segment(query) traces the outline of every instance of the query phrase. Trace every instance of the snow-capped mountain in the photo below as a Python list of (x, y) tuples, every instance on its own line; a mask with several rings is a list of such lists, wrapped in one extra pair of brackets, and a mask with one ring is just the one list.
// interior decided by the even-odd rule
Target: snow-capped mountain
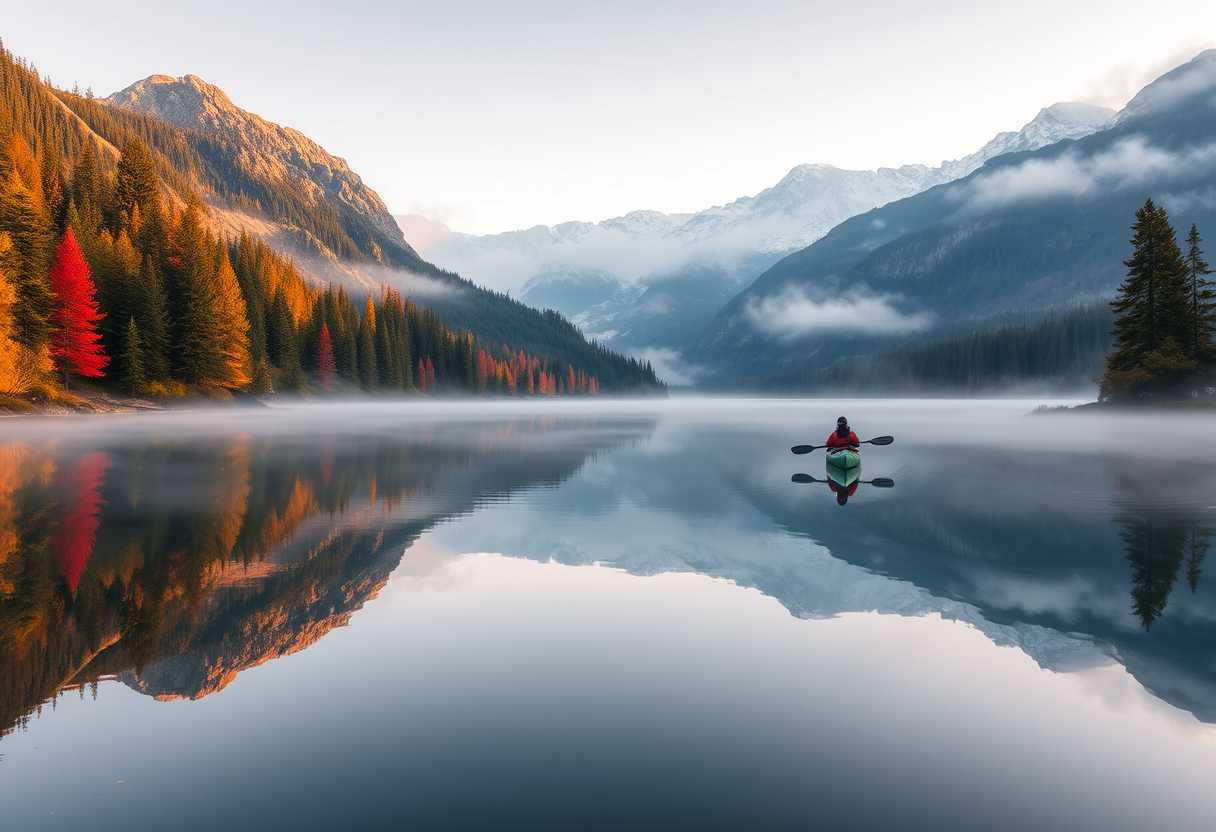
[(784, 255), (809, 245), (847, 218), (972, 173), (990, 159), (1011, 152), (1036, 149), (1062, 140), (1081, 138), (1109, 124), (1115, 112), (1090, 104), (1062, 103), (1045, 108), (1020, 130), (1000, 133), (973, 154), (932, 167), (916, 164), (858, 172), (821, 164), (798, 165), (773, 186), (754, 195), (690, 214), (638, 211), (600, 222), (570, 222), (482, 236), (453, 232), (441, 224), (416, 216), (397, 217), (408, 238), (426, 258), (494, 287), (517, 293), (526, 303), (556, 308), (589, 333), (620, 349), (676, 348), (707, 323), (728, 299)]

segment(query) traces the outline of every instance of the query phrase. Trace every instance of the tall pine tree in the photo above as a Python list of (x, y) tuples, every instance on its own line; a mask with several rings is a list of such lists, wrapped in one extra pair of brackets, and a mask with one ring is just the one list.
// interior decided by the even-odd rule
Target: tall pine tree
[(1213, 272), (1204, 258), (1201, 238), (1196, 225), (1192, 224), (1186, 240), (1188, 249), (1185, 259), (1187, 299), (1188, 303), (1188, 333), (1187, 344), (1190, 357), (1198, 361), (1212, 360), (1213, 338), (1216, 334), (1216, 291), (1207, 276)]
[(1186, 357), (1188, 309), (1186, 286), (1186, 268), (1166, 211), (1149, 200), (1137, 212), (1133, 232), (1131, 257), (1125, 261), (1127, 275), (1112, 306), (1116, 316), (1114, 327), (1115, 347), (1108, 357), (1101, 392), (1102, 399), (1138, 399), (1176, 392), (1174, 388), (1194, 369), (1195, 363)]

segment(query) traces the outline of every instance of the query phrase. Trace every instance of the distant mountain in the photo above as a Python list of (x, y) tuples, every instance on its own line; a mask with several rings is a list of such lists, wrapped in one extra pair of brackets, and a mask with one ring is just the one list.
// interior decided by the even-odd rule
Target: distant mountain
[(780, 260), (726, 306), (693, 346), (695, 358), (718, 368), (723, 381), (754, 380), (757, 370), (778, 375), (802, 368), (823, 367), (842, 357), (892, 349), (900, 338), (962, 331), (1110, 296), (1121, 281), (1134, 210), (1149, 196), (1165, 204), (1182, 232), (1192, 221), (1216, 235), (1216, 52), (1212, 49), (1157, 80), (1136, 96), (1110, 126), (1082, 138), (995, 157), (967, 176), (846, 220), (817, 242)]
[(857, 172), (819, 164), (798, 165), (771, 189), (689, 215), (639, 211), (598, 223), (574, 222), (481, 236), (458, 233), (414, 215), (396, 218), (424, 255), (472, 277), (518, 292), (525, 303), (552, 306), (577, 323), (583, 331), (623, 350), (683, 346), (746, 283), (788, 253), (809, 244), (848, 217), (969, 174), (993, 157), (1087, 135), (1109, 123), (1114, 112), (1088, 104), (1056, 104), (1043, 110), (1019, 131), (999, 134), (974, 154), (933, 167), (916, 165)]

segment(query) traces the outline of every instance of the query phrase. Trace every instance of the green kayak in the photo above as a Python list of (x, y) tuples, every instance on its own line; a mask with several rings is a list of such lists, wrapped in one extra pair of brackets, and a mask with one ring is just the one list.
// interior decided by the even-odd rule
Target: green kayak
[(860, 455), (857, 451), (845, 449), (831, 450), (827, 455), (827, 463), (830, 468), (834, 467), (844, 469), (851, 469), (860, 467)]

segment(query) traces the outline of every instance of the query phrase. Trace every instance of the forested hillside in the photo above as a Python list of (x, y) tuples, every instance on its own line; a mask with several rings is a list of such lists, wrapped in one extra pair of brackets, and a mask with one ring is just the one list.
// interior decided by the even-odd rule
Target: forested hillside
[[(288, 216), (336, 249), (358, 255), (365, 242), (324, 205), (221, 166), (207, 156), (208, 141), (150, 117), (109, 107), (89, 98), (52, 89), (29, 67), (0, 50), (0, 394), (52, 398), (78, 376), (140, 394), (302, 391), (428, 392), (446, 390), (527, 395), (576, 394), (661, 388), (650, 367), (585, 342), (561, 316), (538, 312), (447, 275), (458, 314), (446, 319), (386, 286), (363, 294), (316, 284), (266, 242), (230, 227), (215, 201)], [(405, 246), (393, 256), (422, 262)]]
[(1105, 303), (1064, 310), (1032, 323), (1007, 324), (950, 337), (937, 338), (878, 354), (841, 359), (826, 367), (808, 366), (760, 380), (762, 388), (821, 395), (882, 390), (886, 393), (976, 394), (1023, 388), (1071, 390), (1095, 384), (1102, 371), (1103, 359), (1111, 344), (1112, 313)]

